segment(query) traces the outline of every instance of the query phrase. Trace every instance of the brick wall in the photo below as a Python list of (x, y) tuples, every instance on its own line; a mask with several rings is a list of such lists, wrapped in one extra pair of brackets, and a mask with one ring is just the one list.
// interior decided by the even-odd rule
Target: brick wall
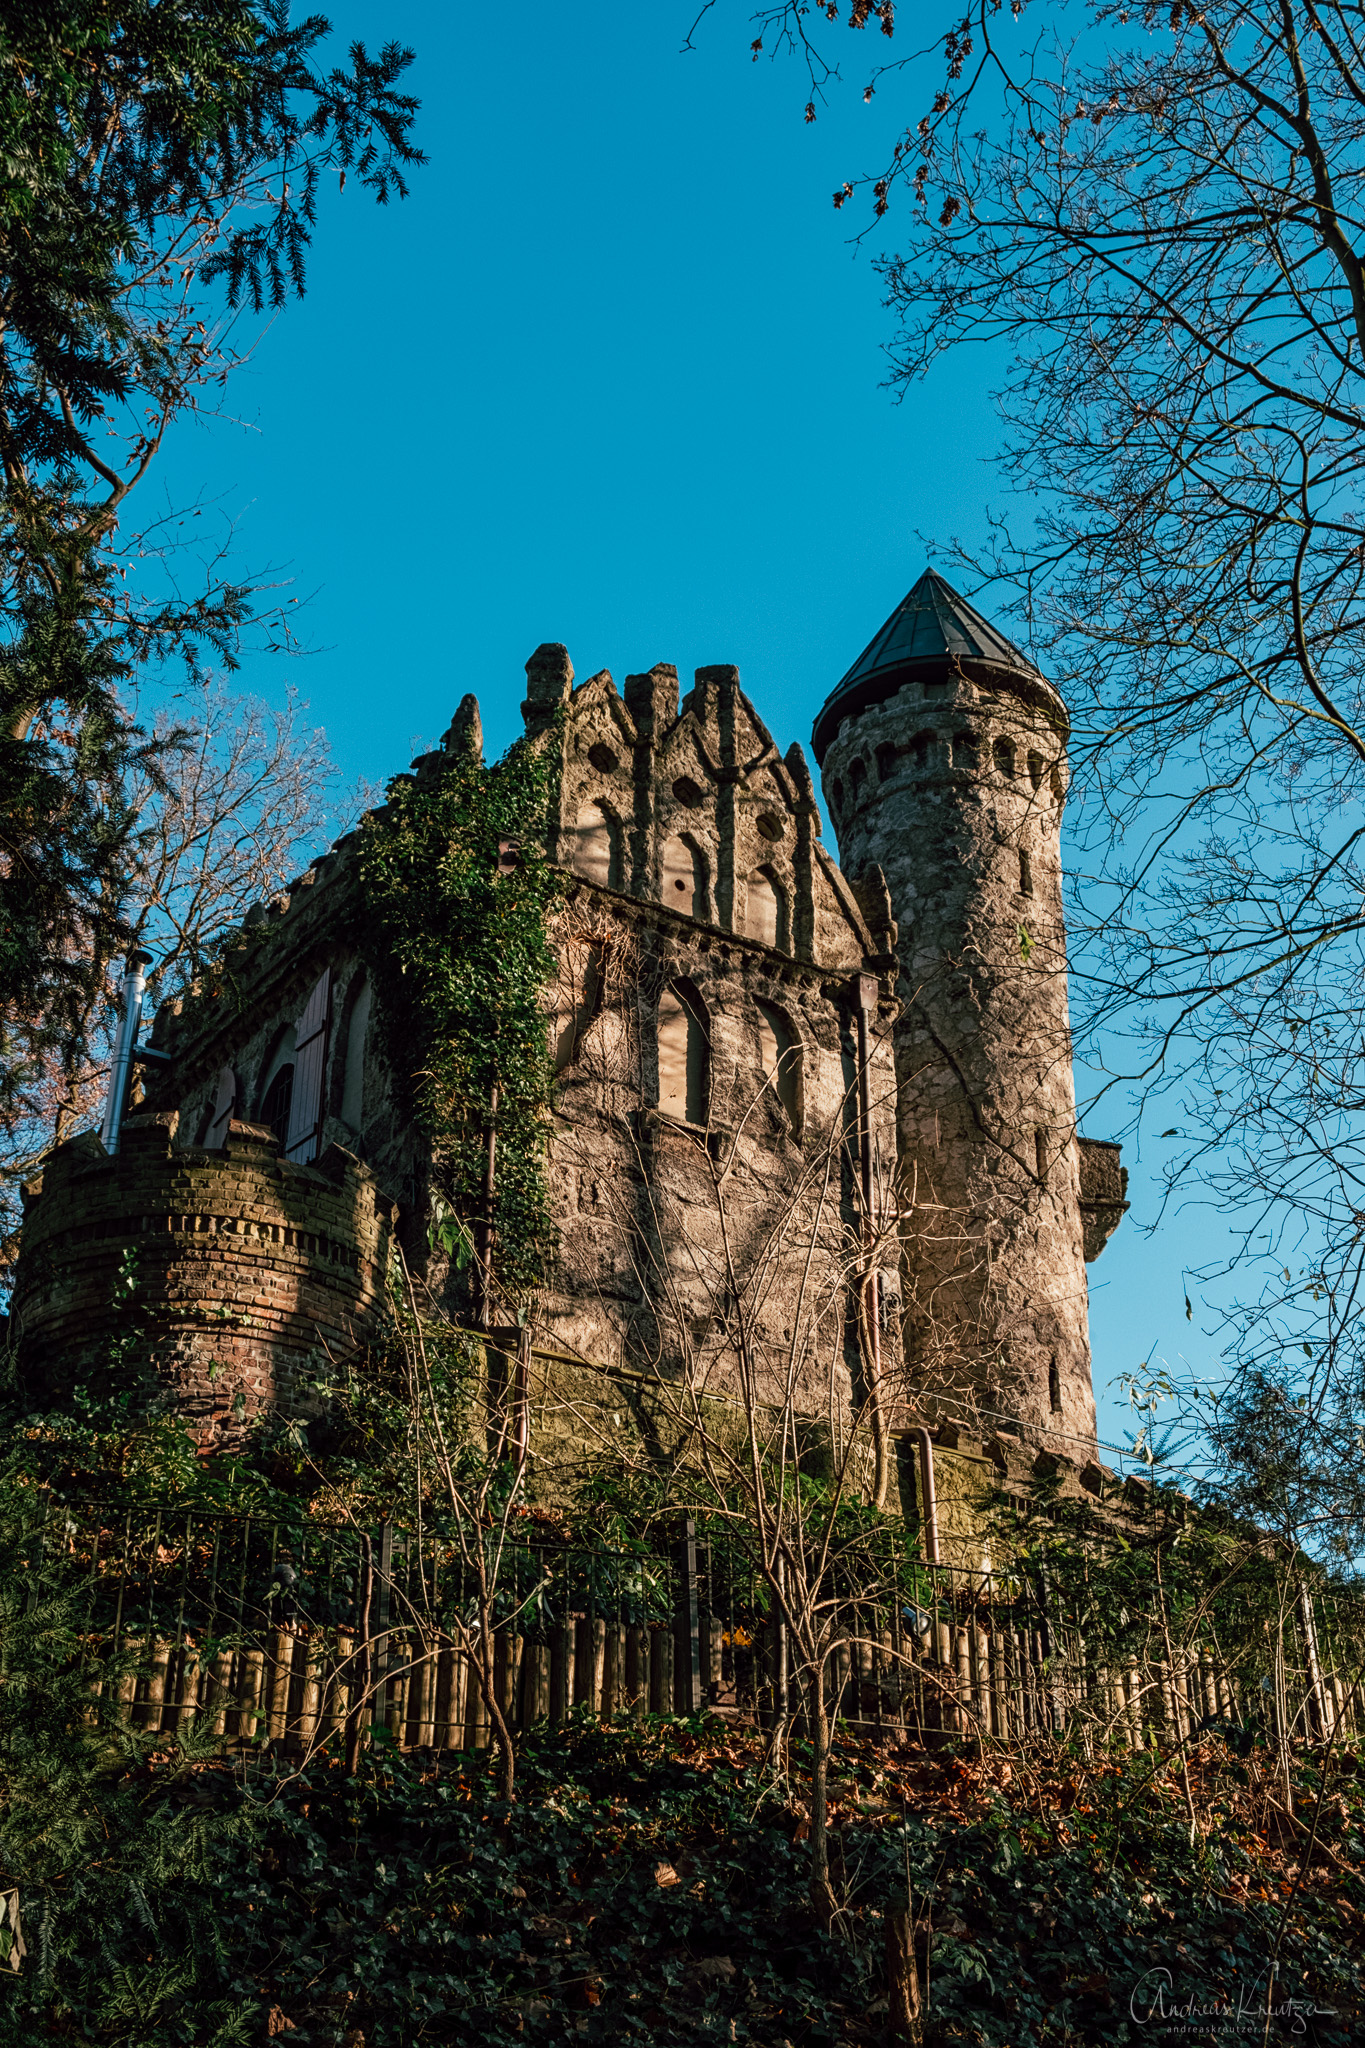
[(58, 1400), (77, 1382), (110, 1370), (115, 1347), (129, 1339), (134, 1363), (149, 1365), (204, 1444), (218, 1446), (235, 1438), (264, 1407), (299, 1416), (318, 1410), (311, 1383), (328, 1375), (328, 1361), (354, 1354), (373, 1329), (383, 1298), (393, 1212), (368, 1169), (334, 1145), (310, 1168), (281, 1160), (275, 1139), (257, 1126), (233, 1123), (223, 1150), (175, 1149), (178, 1116), (172, 1112), (129, 1119), (112, 1159), (91, 1134), (58, 1149), (26, 1199), (23, 1246), (13, 1307), (20, 1374), (40, 1400)]

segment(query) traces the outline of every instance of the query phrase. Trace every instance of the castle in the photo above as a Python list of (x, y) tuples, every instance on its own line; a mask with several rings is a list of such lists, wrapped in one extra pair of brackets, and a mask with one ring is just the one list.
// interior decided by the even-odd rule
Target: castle
[[(546, 1019), (557, 1071), (549, 1160), (560, 1264), (539, 1308), (540, 1356), (623, 1376), (723, 1370), (736, 1290), (750, 1290), (754, 1327), (777, 1354), (815, 1303), (850, 1401), (871, 1342), (893, 1427), (922, 1422), (1086, 1463), (1095, 1440), (1085, 1273), (1126, 1207), (1117, 1147), (1077, 1137), (1073, 1091), (1059, 833), (1067, 778), (1065, 706), (1030, 661), (932, 571), (924, 574), (825, 701), (812, 740), (841, 860), (825, 850), (810, 768), (799, 744), (781, 753), (729, 667), (702, 668), (680, 703), (677, 670), (664, 663), (617, 686), (605, 671), (576, 686), (566, 649), (542, 645), (527, 664), (526, 737), (561, 752), (545, 852), (572, 877)], [(263, 1407), (304, 1408), (318, 1357), (356, 1349), (378, 1310), (392, 1235), (424, 1259), (431, 1158), (398, 1107), (395, 1060), (371, 980), (352, 834), (246, 921), (218, 984), (160, 1009), (149, 1044), (160, 1055), (112, 1156), (90, 1134), (58, 1149), (29, 1193), (13, 1311), (24, 1371), (40, 1384), (99, 1357), (123, 1319), (118, 1277), (135, 1261), (159, 1369), (208, 1443), (225, 1440)], [(412, 764), (419, 782), (480, 743), (478, 705), (466, 697), (440, 749)], [(773, 1217), (805, 1246), (800, 1301), (771, 1258)]]

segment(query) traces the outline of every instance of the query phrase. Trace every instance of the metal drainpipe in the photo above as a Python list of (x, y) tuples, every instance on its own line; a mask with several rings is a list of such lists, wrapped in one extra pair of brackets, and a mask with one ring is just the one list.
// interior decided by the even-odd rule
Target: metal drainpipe
[(151, 964), (152, 955), (141, 951), (133, 951), (126, 957), (123, 990), (123, 1013), (112, 1064), (101, 1135), (105, 1151), (111, 1155), (117, 1152), (120, 1130), (126, 1108), (134, 1051), (141, 1025), (145, 983), (145, 968)]
[(871, 1378), (870, 1399), (875, 1459), (873, 1506), (883, 1508), (889, 1487), (890, 1465), (882, 1400), (882, 1372), (880, 1326), (880, 1275), (872, 1263), (872, 1249), (875, 1239), (868, 1014), (877, 1001), (877, 982), (871, 975), (856, 976), (857, 1049), (859, 1093), (860, 1173), (867, 1257), (860, 1287), (860, 1310), (867, 1328)]
[(922, 1516), (928, 1562), (933, 1565), (941, 1564), (935, 1488), (932, 1440), (926, 1427), (921, 1426), (917, 1431), (920, 1461), (922, 1501)]

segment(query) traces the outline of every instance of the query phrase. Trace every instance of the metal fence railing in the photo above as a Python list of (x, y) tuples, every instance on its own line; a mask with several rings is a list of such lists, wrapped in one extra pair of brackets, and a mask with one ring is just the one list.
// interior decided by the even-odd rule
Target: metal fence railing
[[(228, 1747), (269, 1743), (297, 1752), (380, 1728), (401, 1748), (457, 1751), (487, 1746), (491, 1719), (467, 1652), (478, 1618), (477, 1573), (454, 1535), (238, 1516), (54, 1507), (41, 1540), (76, 1576), (92, 1688), (114, 1693), (124, 1719), (148, 1731), (201, 1730)], [(1357, 1734), (1365, 1625), (1359, 1607), (1304, 1583), (1272, 1628), (1264, 1614), (1174, 1635), (1120, 1616), (1114, 1628), (1067, 1607), (1035, 1572), (979, 1573), (921, 1563), (908, 1542), (836, 1558), (810, 1596), (821, 1604), (828, 1709), (835, 1718), (931, 1741), (947, 1737), (1013, 1744), (1067, 1736), (1118, 1744), (1187, 1738), (1209, 1724), (1237, 1724), (1279, 1741)], [(768, 1585), (743, 1539), (682, 1526), (676, 1545), (640, 1549), (554, 1540), (530, 1522), (478, 1538), (489, 1547), (495, 1697), (513, 1730), (561, 1720), (577, 1707), (596, 1714), (693, 1712), (706, 1706), (767, 1726), (780, 1714), (804, 1723), (809, 1680)]]

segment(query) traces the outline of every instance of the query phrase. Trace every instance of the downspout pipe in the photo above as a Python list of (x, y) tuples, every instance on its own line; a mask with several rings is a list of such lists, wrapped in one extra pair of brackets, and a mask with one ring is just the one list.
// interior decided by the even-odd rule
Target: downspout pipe
[(933, 1444), (927, 1427), (921, 1426), (917, 1431), (921, 1481), (921, 1514), (927, 1560), (932, 1566), (941, 1564), (934, 1472)]
[(121, 1126), (125, 1116), (138, 1037), (141, 1028), (145, 986), (145, 970), (152, 962), (152, 954), (136, 950), (126, 956), (122, 1000), (122, 1016), (112, 1064), (101, 1135), (105, 1152), (112, 1155), (117, 1152)]

